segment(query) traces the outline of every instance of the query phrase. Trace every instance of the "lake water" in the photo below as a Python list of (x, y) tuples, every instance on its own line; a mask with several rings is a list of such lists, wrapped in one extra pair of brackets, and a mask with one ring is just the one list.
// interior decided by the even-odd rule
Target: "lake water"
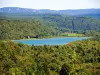
[(61, 38), (54, 38), (42, 39), (28, 40), (14, 40), (15, 43), (19, 43), (20, 42), (24, 44), (31, 45), (62, 45), (75, 41), (79, 40), (88, 39), (87, 37), (61, 37), (63, 38), (59, 37)]

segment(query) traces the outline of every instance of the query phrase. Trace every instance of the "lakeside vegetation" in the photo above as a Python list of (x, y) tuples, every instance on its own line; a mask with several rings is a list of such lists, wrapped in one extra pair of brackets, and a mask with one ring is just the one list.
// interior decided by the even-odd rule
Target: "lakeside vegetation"
[[(91, 34), (90, 33), (94, 31), (99, 32), (100, 26), (100, 20), (98, 19), (87, 17), (64, 17), (61, 15), (57, 15), (51, 14), (53, 15), (47, 14), (46, 15), (42, 15), (42, 17), (40, 16), (42, 18), (37, 19), (19, 20), (21, 19), (17, 20), (10, 20), (10, 18), (8, 19), (0, 19), (0, 39), (5, 40), (5, 39), (8, 40), (10, 39), (11, 40), (21, 39), (30, 38), (28, 39), (33, 38), (38, 38), (38, 39), (42, 38), (57, 37), (79, 37), (90, 36), (91, 38)], [(35, 16), (36, 18), (38, 17), (36, 16)]]
[(46, 26), (48, 25), (42, 25), (44, 24), (39, 21), (34, 20), (28, 21), (13, 20), (0, 20), (0, 39), (11, 39), (11, 40), (15, 39), (19, 39), (28, 38), (26, 37), (31, 36), (32, 38), (45, 37), (43, 36), (47, 37), (45, 36), (51, 36), (56, 34), (56, 31), (51, 27)]
[[(92, 39), (88, 40), (85, 40), (73, 42), (62, 46), (59, 45), (53, 46), (46, 45), (42, 46), (30, 46), (22, 44), (21, 43), (15, 44), (11, 41), (5, 42), (0, 41), (0, 75), (34, 75), (58, 75), (63, 72), (70, 75), (99, 75), (100, 73), (100, 42)], [(61, 75), (63, 75), (62, 73)]]

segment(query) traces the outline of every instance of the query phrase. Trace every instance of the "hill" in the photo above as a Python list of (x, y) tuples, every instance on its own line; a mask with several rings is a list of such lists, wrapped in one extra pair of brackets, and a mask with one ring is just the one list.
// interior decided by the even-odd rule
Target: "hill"
[[(57, 35), (61, 36), (62, 34), (67, 32), (68, 33), (72, 33), (85, 34), (83, 35), (87, 34), (88, 31), (100, 31), (100, 19), (98, 19), (90, 17), (84, 16), (86, 17), (82, 16), (69, 16), (57, 14), (35, 14), (33, 15), (29, 14), (31, 15), (15, 14), (5, 14), (7, 15), (2, 16), (0, 20), (0, 24), (1, 28), (0, 26), (1, 34), (0, 32), (1, 38), (2, 39), (6, 38), (13, 39), (20, 39), (25, 37), (23, 36), (32, 36), (36, 37), (36, 36), (40, 37), (44, 38), (42, 37), (55, 36), (59, 36)], [(35, 20), (37, 21), (34, 21)], [(65, 35), (66, 37), (66, 34)]]
[(82, 14), (78, 16), (81, 16), (88, 17), (86, 16), (91, 17), (95, 18), (100, 19), (100, 13), (94, 13), (90, 14)]
[[(38, 75), (59, 75), (59, 73), (64, 73), (67, 71), (68, 74), (73, 75), (100, 75), (100, 42), (93, 40), (82, 40), (84, 41), (79, 41), (71, 43), (66, 45), (60, 46), (51, 46), (47, 45), (41, 46), (30, 46), (19, 43), (18, 44), (14, 44), (14, 43), (10, 41), (6, 42), (1, 42), (0, 40), (0, 75), (6, 74), (5, 75), (13, 74), (18, 75), (33, 75), (31, 74)], [(65, 75), (67, 74), (63, 74)]]
[(83, 9), (71, 10), (73, 9), (67, 10), (56, 10), (42, 9), (32, 9), (26, 8), (12, 7), (3, 7), (5, 8), (0, 8), (0, 12), (7, 13), (28, 13), (26, 14), (31, 13), (43, 13), (41, 14), (50, 13), (54, 14), (52, 13), (59, 14), (63, 14), (70, 15), (74, 15), (87, 14), (92, 14), (96, 13), (94, 14), (100, 13), (100, 9)]
[(91, 30), (95, 30), (99, 31), (100, 29), (100, 20), (95, 18), (87, 17), (71, 16), (64, 16), (60, 15), (46, 14), (48, 15), (44, 15), (43, 14), (42, 19), (46, 21), (56, 23), (54, 24), (63, 30), (65, 29), (66, 30), (71, 29), (69, 30), (76, 31), (80, 30), (84, 31)]
[(22, 21), (18, 20), (0, 20), (0, 39), (13, 39), (11, 40), (15, 39), (19, 39), (28, 38), (28, 36), (31, 37), (36, 38), (40, 38), (43, 37), (41, 38), (46, 37), (56, 35), (56, 32), (54, 28), (50, 27), (43, 23), (39, 21), (33, 20)]
[(6, 39), (4, 38), (15, 39), (20, 39), (25, 37), (26, 36), (39, 37), (39, 38), (43, 37), (54, 36), (61, 36), (63, 34), (65, 36), (67, 35), (63, 33), (71, 33), (86, 34), (90, 31), (100, 31), (100, 19), (97, 19), (100, 17), (99, 15), (100, 9), (89, 9), (73, 10), (57, 10), (59, 11), (53, 10), (43, 9), (39, 10), (35, 9), (22, 8), (14, 7), (7, 7), (3, 8), (0, 8), (0, 28), (1, 30), (0, 35), (0, 39)]

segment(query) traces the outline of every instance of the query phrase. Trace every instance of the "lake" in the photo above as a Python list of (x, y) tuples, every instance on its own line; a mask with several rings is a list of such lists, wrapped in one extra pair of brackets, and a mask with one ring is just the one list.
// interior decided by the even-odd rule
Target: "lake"
[(42, 39), (28, 40), (14, 40), (15, 43), (19, 43), (19, 42), (24, 44), (31, 45), (62, 45), (75, 41), (79, 40), (88, 39), (88, 37), (61, 37), (59, 38), (54, 38)]

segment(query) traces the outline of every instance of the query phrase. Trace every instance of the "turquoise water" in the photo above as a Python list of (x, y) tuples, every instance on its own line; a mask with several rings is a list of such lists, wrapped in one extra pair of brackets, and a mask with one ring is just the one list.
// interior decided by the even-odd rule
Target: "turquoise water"
[(19, 43), (20, 42), (24, 44), (31, 45), (62, 45), (75, 41), (80, 40), (87, 39), (87, 37), (64, 37), (62, 38), (54, 38), (42, 39), (28, 40), (14, 40), (15, 43)]

